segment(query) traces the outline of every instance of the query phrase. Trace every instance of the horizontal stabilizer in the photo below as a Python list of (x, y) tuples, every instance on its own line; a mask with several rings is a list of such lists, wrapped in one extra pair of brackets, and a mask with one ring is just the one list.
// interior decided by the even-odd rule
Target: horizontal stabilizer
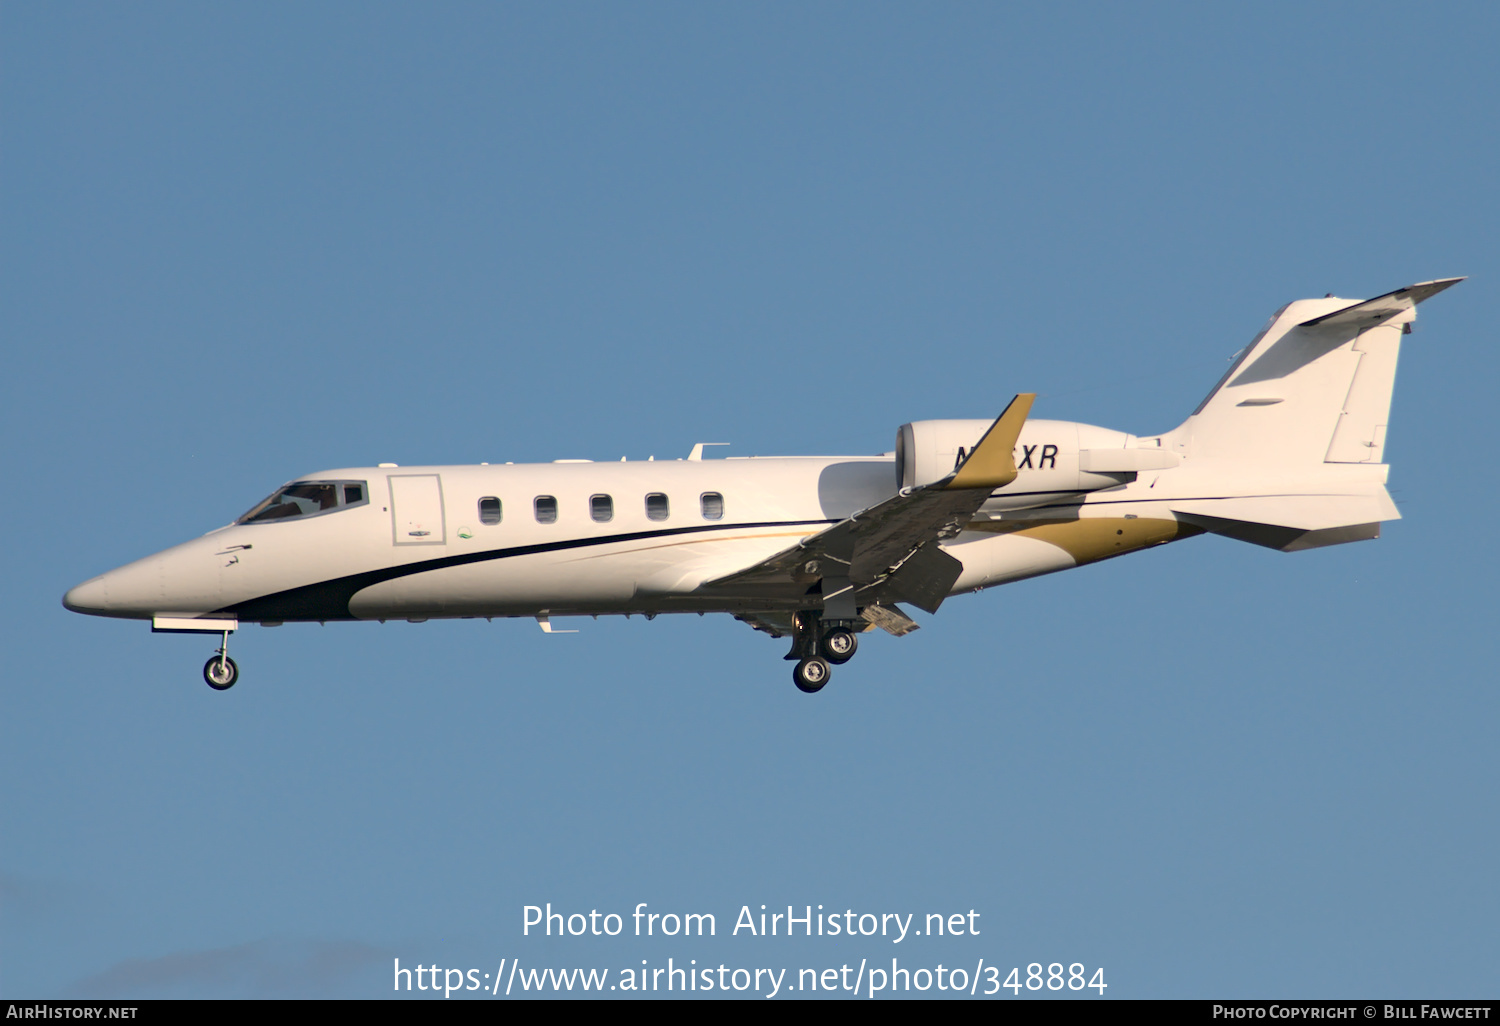
[(1367, 326), (1387, 319), (1462, 281), (1463, 276), (1420, 283), (1401, 289), (1301, 322), (1302, 328), (1320, 325), (1333, 326)]

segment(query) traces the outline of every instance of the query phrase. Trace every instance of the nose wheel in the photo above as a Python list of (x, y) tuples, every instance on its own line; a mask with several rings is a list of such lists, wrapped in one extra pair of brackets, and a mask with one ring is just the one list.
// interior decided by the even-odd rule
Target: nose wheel
[(203, 673), (205, 682), (215, 691), (226, 691), (238, 681), (239, 671), (237, 665), (227, 654), (228, 636), (229, 632), (225, 631), (221, 646), (204, 666)]
[(236, 663), (226, 655), (218, 654), (210, 658), (204, 667), (203, 673), (206, 683), (212, 688), (219, 691), (227, 690), (236, 683), (239, 673)]

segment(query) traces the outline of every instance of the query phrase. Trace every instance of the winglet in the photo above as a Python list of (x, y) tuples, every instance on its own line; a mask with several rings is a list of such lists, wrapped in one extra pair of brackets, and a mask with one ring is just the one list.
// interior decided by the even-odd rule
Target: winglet
[(992, 425), (948, 481), (941, 486), (946, 489), (987, 488), (992, 489), (1002, 487), (1014, 481), (1018, 474), (1014, 459), (1014, 451), (1019, 435), (1036, 397), (1035, 393), (1023, 393), (1017, 395)]

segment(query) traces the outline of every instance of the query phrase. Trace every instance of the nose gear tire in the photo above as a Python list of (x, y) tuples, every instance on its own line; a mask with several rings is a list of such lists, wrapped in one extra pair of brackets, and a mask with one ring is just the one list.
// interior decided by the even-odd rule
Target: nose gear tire
[(237, 681), (239, 672), (234, 660), (226, 656), (215, 655), (205, 664), (203, 672), (205, 681), (213, 690), (224, 691), (232, 687)]

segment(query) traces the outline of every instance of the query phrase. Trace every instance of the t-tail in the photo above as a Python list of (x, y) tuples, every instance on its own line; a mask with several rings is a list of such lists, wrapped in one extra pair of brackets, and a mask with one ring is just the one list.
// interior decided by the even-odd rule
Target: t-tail
[(1363, 302), (1332, 297), (1294, 301), (1277, 312), (1188, 419), (1160, 441), (1183, 457), (1180, 498), (1171, 505), (1177, 518), (1208, 531), (1287, 552), (1379, 537), (1380, 523), (1400, 516), (1385, 487), (1388, 469), (1383, 459), (1400, 343), (1415, 319), (1417, 304), (1464, 279), (1451, 278), (1419, 283)]

